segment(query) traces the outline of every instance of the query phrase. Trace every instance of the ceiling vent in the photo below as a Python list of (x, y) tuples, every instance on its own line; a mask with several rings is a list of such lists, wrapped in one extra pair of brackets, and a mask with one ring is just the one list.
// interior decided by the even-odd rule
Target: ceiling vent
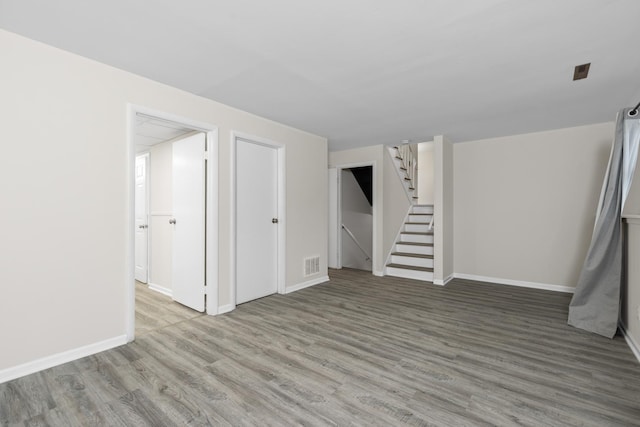
[(590, 67), (590, 63), (589, 63), (584, 64), (575, 66), (573, 78), (573, 81), (587, 78)]

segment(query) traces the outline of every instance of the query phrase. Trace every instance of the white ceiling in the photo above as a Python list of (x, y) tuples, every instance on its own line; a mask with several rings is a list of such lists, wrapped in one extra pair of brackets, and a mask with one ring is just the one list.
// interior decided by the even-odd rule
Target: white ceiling
[(139, 153), (149, 150), (151, 146), (180, 137), (181, 136), (194, 132), (195, 130), (174, 122), (139, 114), (136, 117), (136, 121), (134, 139), (134, 143), (136, 147), (136, 152)]
[[(617, 110), (640, 102), (640, 56), (637, 52), (637, 40), (640, 29), (640, 0), (266, 0), (118, 0), (100, 1), (74, 0), (0, 0), (0, 27), (188, 91), (329, 138), (332, 150), (407, 140), (422, 141), (443, 133), (456, 142), (614, 120)], [(588, 79), (572, 82), (574, 65), (592, 62)]]

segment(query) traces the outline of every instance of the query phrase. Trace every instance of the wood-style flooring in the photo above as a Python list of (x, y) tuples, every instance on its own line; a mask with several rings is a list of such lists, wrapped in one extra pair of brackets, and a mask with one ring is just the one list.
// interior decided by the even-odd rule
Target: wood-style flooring
[(171, 298), (156, 291), (149, 289), (147, 285), (136, 281), (136, 306), (135, 329), (135, 336), (139, 337), (155, 330), (203, 315), (203, 314), (193, 310), (173, 301)]
[(430, 426), (627, 426), (640, 425), (640, 365), (620, 336), (611, 340), (566, 326), (568, 294), (455, 280), (444, 288), (406, 279), (374, 277), (369, 273), (348, 269), (330, 272), (331, 281), (287, 295), (275, 295), (238, 306), (234, 312), (218, 316), (198, 316), (140, 334), (136, 342), (0, 385), (0, 425), (113, 426), (287, 425)]

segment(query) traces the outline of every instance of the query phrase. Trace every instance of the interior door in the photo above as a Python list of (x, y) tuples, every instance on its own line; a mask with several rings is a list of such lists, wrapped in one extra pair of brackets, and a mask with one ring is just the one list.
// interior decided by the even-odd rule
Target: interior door
[(148, 154), (144, 154), (136, 157), (135, 164), (135, 280), (145, 283), (148, 283), (148, 209), (147, 186), (147, 174)]
[(275, 293), (277, 289), (278, 260), (278, 168), (277, 149), (248, 141), (237, 139), (236, 144), (236, 240), (236, 303), (239, 304)]
[(205, 169), (205, 154), (206, 136), (203, 132), (172, 143), (172, 182), (173, 204), (173, 218), (168, 221), (173, 224), (174, 230), (172, 254), (172, 275), (173, 299), (178, 302), (202, 313), (205, 309)]

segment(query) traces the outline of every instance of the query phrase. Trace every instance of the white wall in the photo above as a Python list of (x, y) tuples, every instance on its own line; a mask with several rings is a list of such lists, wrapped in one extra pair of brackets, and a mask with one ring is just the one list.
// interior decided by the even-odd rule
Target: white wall
[[(219, 304), (230, 303), (231, 241), (231, 131), (235, 130), (282, 143), (286, 148), (286, 287), (291, 288), (306, 281), (325, 277), (327, 273), (327, 139), (300, 131), (4, 31), (0, 31), (0, 51), (3, 57), (0, 72), (0, 113), (3, 119), (0, 128), (0, 140), (6, 145), (0, 164), (0, 188), (3, 226), (0, 236), (0, 339), (4, 346), (0, 354), (0, 379), (29, 371), (25, 364), (68, 351), (86, 352), (122, 342), (125, 338), (128, 277), (131, 201), (133, 172), (128, 141), (127, 105), (131, 103), (205, 123), (217, 124), (219, 132)], [(303, 259), (315, 255), (322, 257), (320, 273), (311, 277), (303, 277)]]
[[(372, 242), (373, 236), (372, 229), (373, 225), (372, 218), (372, 208), (352, 172), (348, 169), (341, 170), (341, 216), (342, 222), (354, 236), (365, 251), (370, 255), (372, 254)], [(367, 257), (360, 248), (347, 233), (346, 230), (341, 230), (342, 242), (341, 263), (343, 267), (347, 267), (371, 271), (372, 269), (372, 260)]]
[(423, 142), (417, 144), (418, 150), (418, 203), (421, 204), (434, 205), (434, 142)]
[(594, 223), (596, 207), (609, 154), (613, 133), (613, 123), (601, 124), (454, 144), (454, 267), (455, 273), (519, 281), (574, 287), (589, 244)]
[(454, 186), (454, 158), (452, 142), (442, 135), (434, 137), (434, 284), (443, 285), (454, 276), (454, 248), (456, 244), (454, 240), (454, 194), (456, 190)]

